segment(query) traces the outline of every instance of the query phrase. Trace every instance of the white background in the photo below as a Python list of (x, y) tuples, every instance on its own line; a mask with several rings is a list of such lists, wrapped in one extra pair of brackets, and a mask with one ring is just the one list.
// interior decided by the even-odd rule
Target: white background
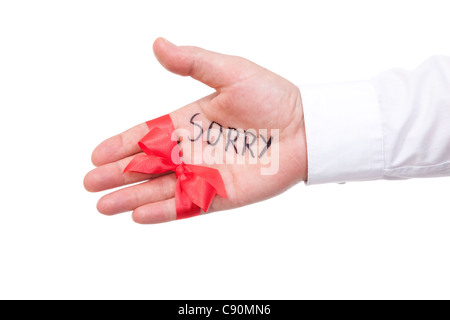
[(449, 178), (391, 182), (384, 181), (305, 187), (302, 183), (274, 199), (239, 209), (166, 224), (143, 226), (133, 223), (129, 214), (106, 218), (95, 211), (96, 202), (100, 195), (86, 192), (82, 184), (84, 174), (93, 168), (89, 154), (99, 142), (136, 124), (164, 114), (210, 93), (211, 89), (191, 79), (179, 77), (164, 70), (153, 56), (152, 41), (162, 35), (177, 44), (194, 45), (220, 52), (244, 56), (298, 84), (367, 79), (391, 67), (414, 68), (429, 56), (436, 54), (450, 55), (448, 1), (229, 1), (0, 1), (0, 129), (1, 139), (0, 298), (150, 298), (155, 299), (240, 298), (344, 298), (450, 298), (450, 245)]

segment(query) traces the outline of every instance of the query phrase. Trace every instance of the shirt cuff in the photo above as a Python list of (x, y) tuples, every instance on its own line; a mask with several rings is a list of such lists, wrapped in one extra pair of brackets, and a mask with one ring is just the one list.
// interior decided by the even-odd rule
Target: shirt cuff
[(354, 82), (319, 85), (309, 85), (299, 86), (301, 94), (305, 121), (308, 161), (308, 178), (306, 184), (310, 185), (324, 183), (341, 183), (351, 181), (362, 181), (379, 179), (383, 177), (384, 162), (383, 139), (382, 127), (376, 93), (369, 81)]

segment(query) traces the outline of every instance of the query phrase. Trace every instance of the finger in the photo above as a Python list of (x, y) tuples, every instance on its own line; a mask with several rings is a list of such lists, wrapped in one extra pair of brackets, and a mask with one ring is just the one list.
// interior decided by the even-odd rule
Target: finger
[(111, 215), (134, 210), (135, 209), (146, 204), (173, 198), (175, 194), (176, 179), (175, 174), (171, 174), (162, 176), (140, 184), (122, 189), (106, 195), (101, 198), (97, 204), (97, 208), (100, 213), (108, 215)]
[(133, 156), (115, 162), (106, 164), (92, 170), (85, 176), (84, 183), (86, 190), (93, 192), (97, 192), (106, 190), (145, 180), (159, 176), (155, 174), (147, 174), (132, 172), (123, 172), (124, 169), (133, 158)]
[(176, 211), (175, 198), (165, 200), (147, 204), (139, 207), (134, 210), (132, 216), (134, 221), (140, 224), (152, 224), (172, 221), (176, 219), (177, 216)]
[(247, 77), (255, 70), (255, 64), (243, 58), (221, 54), (196, 47), (186, 46), (177, 46), (162, 38), (158, 38), (154, 43), (153, 47), (155, 55), (159, 62), (168, 70), (174, 73), (184, 76), (190, 76), (200, 81), (209, 86), (217, 89), (227, 86)]
[(149, 130), (146, 123), (142, 123), (122, 133), (112, 137), (104, 141), (98, 146), (97, 146), (92, 155), (92, 161), (95, 166), (99, 166), (119, 160), (137, 153), (141, 151), (137, 143)]
[[(136, 154), (142, 151), (137, 143), (149, 132), (149, 129), (147, 123), (143, 123), (106, 140), (96, 147), (92, 155), (92, 161), (95, 166), (100, 166), (117, 161)], [(217, 95), (215, 93), (202, 98), (179, 109), (178, 109), (170, 114), (175, 128), (185, 124), (185, 119), (189, 119), (194, 113), (199, 111), (202, 107), (206, 107), (208, 103)]]

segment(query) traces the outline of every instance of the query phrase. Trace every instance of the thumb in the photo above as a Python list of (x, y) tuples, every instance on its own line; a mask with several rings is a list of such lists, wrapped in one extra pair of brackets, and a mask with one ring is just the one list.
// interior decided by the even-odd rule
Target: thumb
[(218, 89), (232, 84), (243, 78), (253, 70), (256, 65), (245, 59), (238, 57), (226, 55), (191, 46), (177, 46), (162, 38), (158, 38), (154, 43), (153, 48), (156, 57), (161, 64), (168, 70), (179, 75), (186, 76), (190, 76), (213, 88)]

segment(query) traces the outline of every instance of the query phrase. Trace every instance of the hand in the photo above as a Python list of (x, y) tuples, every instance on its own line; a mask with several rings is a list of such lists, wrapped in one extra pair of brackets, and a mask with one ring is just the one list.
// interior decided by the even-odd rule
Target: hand
[[(210, 148), (227, 148), (226, 153), (232, 153), (235, 158), (243, 157), (257, 161), (257, 164), (215, 164), (209, 165), (220, 170), (226, 189), (228, 198), (215, 197), (208, 212), (219, 211), (246, 205), (275, 196), (298, 182), (306, 180), (307, 165), (305, 132), (300, 92), (291, 82), (243, 58), (221, 54), (194, 47), (180, 47), (160, 38), (154, 42), (154, 51), (157, 59), (167, 70), (183, 76), (190, 76), (215, 89), (214, 93), (171, 113), (172, 122), (177, 129), (186, 129), (190, 134), (190, 139), (183, 139), (181, 146), (185, 145), (201, 135), (200, 125), (192, 124), (201, 120), (203, 132), (202, 138), (207, 136), (207, 131), (211, 123), (215, 121), (212, 127), (216, 129), (223, 128), (222, 136), (214, 135), (224, 143), (215, 145), (210, 133), (210, 144), (203, 140), (203, 149), (208, 152)], [(92, 163), (98, 167), (87, 174), (84, 181), (85, 188), (92, 193), (143, 181), (141, 184), (132, 185), (106, 195), (99, 200), (97, 207), (100, 213), (110, 215), (133, 210), (133, 219), (139, 223), (156, 223), (176, 220), (176, 212), (174, 195), (176, 179), (174, 173), (158, 176), (123, 171), (134, 155), (141, 152), (137, 143), (150, 129), (143, 123), (103, 142), (92, 153)], [(279, 168), (274, 175), (262, 175), (263, 160), (276, 150), (269, 144), (269, 149), (259, 149), (251, 142), (253, 135), (243, 132), (250, 129), (268, 129), (268, 134), (261, 137), (256, 131), (255, 138), (260, 143), (267, 141), (272, 134), (274, 144), (278, 139)], [(183, 154), (183, 162), (192, 163), (192, 154)], [(240, 135), (235, 131), (227, 128), (239, 128)], [(278, 133), (273, 134), (270, 129), (278, 129)]]

